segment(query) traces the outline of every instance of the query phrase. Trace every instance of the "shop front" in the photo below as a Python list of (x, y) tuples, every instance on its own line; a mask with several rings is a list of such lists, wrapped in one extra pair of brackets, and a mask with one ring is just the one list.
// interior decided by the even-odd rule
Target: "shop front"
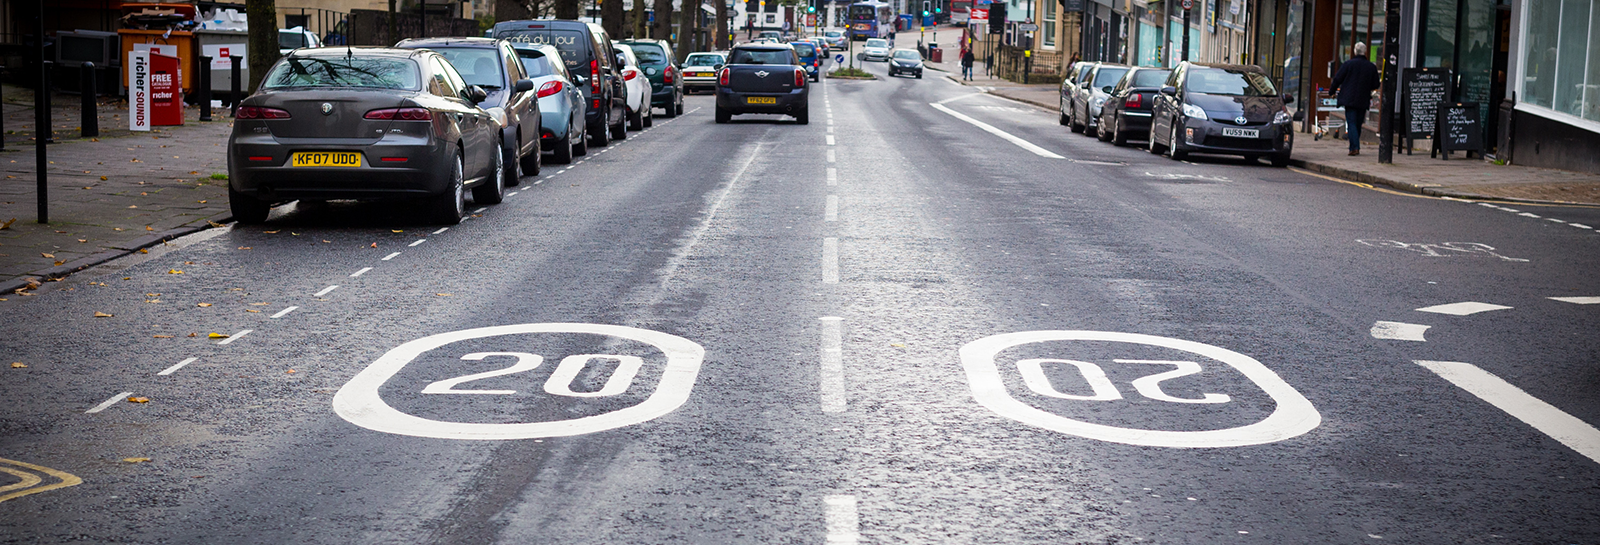
[(1515, 164), (1588, 172), (1600, 172), (1600, 35), (1600, 6), (1591, 0), (1519, 0), (1506, 10), (1511, 16), (1508, 25), (1515, 30), (1512, 72), (1514, 84), (1511, 99), (1514, 103), (1501, 116), (1510, 124), (1498, 134), (1510, 145), (1508, 156)]

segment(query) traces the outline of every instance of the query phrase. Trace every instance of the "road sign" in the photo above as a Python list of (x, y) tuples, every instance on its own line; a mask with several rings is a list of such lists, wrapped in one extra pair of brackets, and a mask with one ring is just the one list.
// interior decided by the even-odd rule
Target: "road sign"
[(837, 54), (834, 59), (836, 64), (843, 64), (845, 61), (845, 54)]
[[(704, 349), (692, 341), (665, 333), (616, 325), (572, 323), (535, 323), (478, 328), (438, 334), (407, 342), (385, 353), (344, 385), (333, 398), (333, 409), (345, 420), (365, 428), (393, 434), (446, 439), (499, 440), (581, 435), (637, 424), (670, 413), (686, 401), (694, 385), (704, 356)], [(434, 379), (418, 392), (429, 396), (406, 404), (426, 403), (430, 406), (463, 407), (486, 399), (514, 403), (542, 394), (538, 392), (472, 387), (471, 383), (503, 376), (524, 374), (539, 368), (546, 357), (523, 350), (552, 346), (552, 341), (577, 336), (599, 336), (615, 344), (614, 354), (570, 354), (563, 357), (543, 382), (542, 393), (558, 397), (541, 399), (542, 404), (563, 402), (575, 408), (595, 409), (581, 400), (619, 396), (633, 390), (651, 390), (643, 400), (618, 409), (561, 420), (501, 423), (439, 421), (409, 414), (389, 405), (380, 394), (386, 383), (404, 370), (408, 378)], [(614, 368), (597, 391), (575, 391), (572, 383), (589, 368)], [(486, 371), (456, 375), (465, 361), (487, 361), (499, 364), (510, 360), (510, 365)], [(640, 376), (659, 377), (653, 388), (634, 388), (634, 380)], [(524, 380), (492, 382), (501, 386), (529, 383)], [(479, 351), (489, 345), (499, 351)], [(614, 346), (603, 342), (593, 346)]]
[(1033, 23), (1021, 23), (1017, 25), (1017, 29), (1021, 31), (1029, 32), (1038, 30), (1038, 25)]
[(989, 14), (989, 10), (984, 8), (971, 8), (969, 12), (969, 18), (971, 22), (987, 21)]
[(1182, 0), (1182, 9), (1187, 10), (1192, 9), (1193, 5), (1193, 0)]
[[(958, 353), (972, 392), (979, 404), (1002, 416), (1036, 427), (1082, 437), (1123, 444), (1179, 448), (1210, 448), (1255, 445), (1285, 440), (1308, 432), (1320, 425), (1320, 414), (1308, 400), (1259, 361), (1242, 354), (1214, 346), (1184, 340), (1133, 333), (1089, 331), (1030, 331), (989, 336), (963, 346)], [(1174, 404), (1210, 406), (1199, 419), (1211, 419), (1228, 412), (1253, 418), (1256, 413), (1251, 402), (1233, 403), (1234, 396), (1221, 393), (1173, 394), (1163, 388), (1164, 382), (1181, 379), (1185, 390), (1203, 392), (1206, 384), (1235, 385), (1245, 382), (1233, 379), (1241, 375), (1273, 401), (1273, 413), (1254, 423), (1234, 428), (1185, 431), (1121, 427), (1075, 419), (1040, 408), (1089, 403), (1091, 408), (1078, 414), (1118, 413), (1117, 422), (1126, 422), (1131, 415), (1171, 413), (1173, 409), (1155, 408), (1143, 400)], [(1003, 379), (998, 359), (1002, 353), (1046, 354), (1054, 357), (1011, 360), (1007, 368), (1016, 368), (1019, 381)], [(1020, 382), (1032, 393), (1017, 397), (1006, 384)], [(1109, 376), (1125, 377), (1131, 374), (1145, 374), (1119, 387)], [(1126, 388), (1144, 399), (1130, 403), (1123, 394)], [(1072, 376), (1053, 383), (1044, 366), (1056, 370), (1055, 377)], [(1238, 395), (1261, 397), (1256, 391), (1238, 391)]]

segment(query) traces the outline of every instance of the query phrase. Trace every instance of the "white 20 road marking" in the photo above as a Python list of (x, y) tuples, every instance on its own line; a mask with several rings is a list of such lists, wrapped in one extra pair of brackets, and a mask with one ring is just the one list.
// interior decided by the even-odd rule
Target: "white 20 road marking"
[(960, 113), (939, 103), (930, 103), (931, 106), (950, 115), (975, 126), (985, 131), (1000, 137), (1026, 150), (1042, 157), (1054, 159), (1064, 159), (1064, 157), (1004, 131), (986, 123)]
[[(1000, 415), (1037, 427), (1087, 438), (1125, 444), (1181, 448), (1207, 448), (1255, 445), (1280, 441), (1304, 434), (1320, 425), (1320, 414), (1310, 402), (1274, 372), (1253, 358), (1223, 348), (1185, 340), (1130, 333), (1089, 331), (1031, 331), (997, 335), (970, 342), (958, 351), (975, 399), (982, 405)], [(1159, 347), (1187, 352), (1225, 364), (1249, 379), (1275, 402), (1275, 411), (1261, 421), (1237, 428), (1201, 431), (1169, 431), (1125, 428), (1080, 421), (1044, 411), (1015, 398), (1009, 393), (997, 366), (996, 357), (1002, 352), (1021, 345), (1062, 341), (1114, 342)], [(1047, 389), (1051, 397), (1104, 401), (1120, 399), (1121, 395), (1096, 365), (1069, 360), (1024, 360), (1018, 362), (1019, 370), (1031, 390)], [(1160, 389), (1159, 382), (1198, 372), (1200, 364), (1190, 361), (1148, 360), (1112, 360), (1121, 363), (1175, 365), (1177, 369), (1133, 380), (1135, 391), (1148, 398), (1176, 403), (1226, 403), (1231, 399), (1221, 394), (1206, 394), (1199, 400), (1170, 397)], [(1037, 366), (1047, 362), (1072, 364), (1089, 382), (1096, 395), (1074, 398), (1060, 394), (1045, 380)]]
[(1594, 461), (1600, 462), (1600, 431), (1593, 426), (1549, 404), (1530, 395), (1513, 385), (1469, 363), (1416, 360), (1416, 363), (1432, 371), (1450, 382), (1535, 428)]
[[(349, 422), (376, 431), (410, 436), (470, 440), (503, 440), (581, 435), (641, 423), (671, 412), (683, 404), (689, 397), (704, 357), (704, 349), (692, 341), (665, 333), (616, 325), (570, 323), (536, 323), (479, 328), (438, 334), (405, 343), (387, 352), (346, 383), (335, 395), (332, 404), (336, 413)], [(436, 421), (400, 412), (385, 402), (379, 394), (382, 386), (422, 354), (460, 341), (540, 333), (563, 334), (588, 334), (615, 337), (652, 345), (665, 355), (666, 361), (660, 380), (649, 397), (640, 403), (607, 413), (559, 421), (515, 423), (469, 423)], [(591, 395), (613, 395), (630, 384), (638, 368), (628, 369), (633, 363), (620, 356), (580, 355), (566, 358), (546, 385), (546, 391), (556, 390), (557, 395), (588, 396), (570, 391), (569, 382), (594, 358), (617, 358), (620, 366), (602, 390)], [(471, 393), (452, 386), (489, 376), (481, 373), (428, 385), (438, 393)], [(531, 368), (538, 365), (531, 354), (499, 352), (467, 354), (467, 360), (493, 355), (509, 355), (519, 357), (516, 366)], [(525, 369), (503, 369), (494, 375), (520, 372)], [(506, 391), (490, 391), (481, 393), (502, 394)]]

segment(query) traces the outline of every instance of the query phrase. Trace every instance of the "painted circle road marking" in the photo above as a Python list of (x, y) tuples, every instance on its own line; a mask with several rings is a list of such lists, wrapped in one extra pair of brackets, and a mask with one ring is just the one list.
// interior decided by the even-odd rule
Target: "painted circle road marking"
[[(983, 406), (1001, 415), (1026, 424), (1076, 436), (1124, 444), (1180, 448), (1211, 448), (1256, 445), (1280, 441), (1304, 434), (1320, 425), (1320, 414), (1308, 400), (1271, 370), (1253, 358), (1223, 348), (1190, 341), (1142, 334), (1093, 331), (1029, 331), (996, 335), (974, 341), (960, 348), (959, 355), (975, 399)], [(1137, 344), (1179, 350), (1227, 364), (1262, 389), (1276, 404), (1274, 412), (1256, 423), (1230, 429), (1199, 431), (1169, 431), (1125, 428), (1080, 421), (1044, 411), (1017, 399), (1010, 394), (994, 360), (999, 353), (1016, 346), (1053, 341), (1095, 341)], [(1199, 400), (1173, 398), (1160, 391), (1159, 382), (1199, 371), (1199, 363), (1189, 361), (1137, 360), (1115, 360), (1121, 363), (1163, 364), (1174, 365), (1177, 369), (1134, 380), (1139, 394), (1162, 401), (1188, 403), (1226, 403), (1230, 398), (1221, 394), (1206, 394)], [(1033, 371), (1040, 363), (1057, 362), (1074, 365), (1094, 385), (1105, 375), (1097, 366), (1069, 360), (1022, 360), (1018, 364), (1029, 389), (1050, 388), (1047, 380), (1042, 385)], [(1098, 399), (1112, 399), (1102, 383), (1095, 388)]]
[[(644, 422), (672, 412), (688, 399), (704, 358), (704, 348), (690, 340), (664, 333), (624, 326), (575, 323), (534, 323), (477, 328), (438, 334), (407, 342), (387, 352), (355, 376), (335, 394), (332, 404), (337, 414), (349, 422), (375, 431), (421, 437), (470, 440), (500, 440), (571, 436), (613, 429)], [(605, 335), (652, 345), (665, 355), (666, 362), (659, 382), (648, 398), (638, 404), (606, 413), (560, 421), (517, 423), (467, 423), (432, 420), (401, 412), (388, 405), (379, 394), (381, 387), (421, 354), (455, 342), (492, 337), (536, 333)], [(481, 359), (488, 356), (515, 356), (519, 362), (508, 368), (429, 384), (434, 393), (463, 393), (502, 394), (506, 391), (453, 390), (453, 386), (493, 375), (516, 373), (535, 367), (542, 358), (530, 354), (497, 352), (468, 354), (465, 359)], [(623, 364), (597, 395), (611, 395), (631, 384), (637, 369), (631, 360), (623, 359)], [(601, 355), (583, 355), (566, 358), (556, 372), (569, 381), (590, 359), (618, 357)], [(546, 391), (554, 389), (569, 395), (568, 382), (557, 381), (559, 385), (546, 384)]]

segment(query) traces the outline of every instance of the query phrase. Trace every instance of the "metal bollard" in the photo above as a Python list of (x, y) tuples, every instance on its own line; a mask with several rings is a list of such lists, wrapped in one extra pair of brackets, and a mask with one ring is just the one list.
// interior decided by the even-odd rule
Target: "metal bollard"
[(242, 83), (241, 82), (242, 67), (241, 63), (244, 57), (230, 56), (231, 64), (231, 75), (230, 98), (232, 110), (230, 116), (236, 116), (237, 110), (242, 99), (241, 92)]
[(99, 133), (97, 103), (96, 68), (93, 62), (85, 62), (80, 65), (80, 73), (81, 117), (80, 121), (81, 137), (86, 138), (98, 137)]
[(211, 69), (210, 67), (211, 57), (207, 56), (201, 56), (198, 60), (198, 77), (200, 112), (199, 122), (208, 122), (213, 120), (211, 106)]

